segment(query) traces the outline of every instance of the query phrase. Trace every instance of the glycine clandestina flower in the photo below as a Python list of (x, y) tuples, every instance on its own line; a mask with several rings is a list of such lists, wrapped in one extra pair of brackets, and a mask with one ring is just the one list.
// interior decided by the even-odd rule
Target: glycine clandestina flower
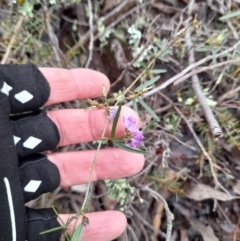
[(110, 121), (113, 121), (116, 116), (118, 109), (116, 106), (115, 108), (111, 109), (110, 109), (109, 113), (109, 117), (108, 117)]
[(126, 129), (128, 133), (126, 134), (130, 134), (131, 138), (131, 139), (126, 141), (127, 146), (131, 147), (136, 148), (140, 145), (143, 140), (144, 136), (143, 137), (143, 133), (136, 125), (136, 119), (131, 116), (127, 118), (123, 117), (123, 119)]
[[(127, 129), (125, 136), (126, 141), (126, 145), (130, 147), (137, 148), (141, 143), (144, 137), (143, 134), (143, 132), (139, 130), (139, 129), (136, 125), (136, 119), (131, 116), (127, 118), (125, 117), (123, 117), (123, 121), (125, 125), (126, 131)], [(110, 109), (108, 118), (109, 118), (110, 121), (113, 121), (116, 116), (118, 109), (118, 107), (114, 107), (116, 108)]]

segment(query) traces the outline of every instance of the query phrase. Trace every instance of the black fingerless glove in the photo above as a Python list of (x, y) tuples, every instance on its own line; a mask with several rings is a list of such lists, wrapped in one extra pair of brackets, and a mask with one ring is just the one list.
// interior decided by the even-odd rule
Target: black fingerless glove
[(59, 231), (43, 235), (38, 233), (60, 226), (52, 209), (30, 209), (25, 207), (25, 203), (36, 198), (42, 194), (54, 190), (60, 183), (60, 177), (59, 172), (56, 166), (48, 160), (46, 156), (37, 153), (55, 148), (60, 140), (59, 134), (56, 126), (47, 116), (45, 112), (38, 110), (45, 104), (49, 97), (50, 93), (50, 88), (48, 82), (38, 69), (32, 65), (0, 65), (0, 241), (59, 241), (61, 232)]

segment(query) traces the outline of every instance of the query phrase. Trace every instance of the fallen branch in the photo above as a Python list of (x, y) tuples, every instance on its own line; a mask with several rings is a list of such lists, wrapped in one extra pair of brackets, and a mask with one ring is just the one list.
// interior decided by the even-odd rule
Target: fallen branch
[(143, 191), (147, 191), (158, 201), (163, 203), (167, 218), (167, 226), (166, 241), (170, 241), (171, 239), (172, 230), (173, 224), (174, 216), (170, 209), (169, 208), (167, 201), (157, 192), (151, 189), (147, 186), (141, 189)]
[[(210, 107), (207, 102), (207, 100), (205, 96), (202, 91), (199, 81), (198, 76), (193, 74), (192, 79), (192, 86), (195, 93), (197, 97), (199, 103), (203, 111), (211, 131), (212, 135), (216, 141), (224, 136), (221, 128), (218, 123)], [(193, 44), (191, 38), (191, 30), (189, 27), (185, 32), (185, 42), (188, 49), (188, 52), (189, 64), (192, 65), (195, 63), (195, 59), (194, 52)], [(187, 26), (191, 23), (187, 22), (186, 24)]]
[(240, 63), (240, 58), (236, 58), (238, 59), (233, 59), (222, 62), (212, 65), (206, 66), (196, 69), (195, 69), (189, 73), (185, 75), (181, 78), (177, 80), (172, 84), (174, 85), (179, 85), (177, 84), (181, 83), (194, 75), (210, 70), (211, 70), (221, 67), (225, 65), (234, 64)]
[(218, 98), (218, 103), (220, 103), (225, 99), (230, 96), (234, 96), (232, 95), (234, 94), (239, 91), (240, 91), (240, 86), (238, 86), (238, 87), (227, 92)]

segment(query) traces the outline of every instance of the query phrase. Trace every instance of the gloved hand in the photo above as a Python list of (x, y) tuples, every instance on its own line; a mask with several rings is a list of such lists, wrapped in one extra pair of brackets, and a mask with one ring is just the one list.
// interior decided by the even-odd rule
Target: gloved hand
[[(87, 182), (92, 161), (95, 151), (88, 151), (64, 153), (56, 153), (44, 155), (38, 153), (60, 146), (100, 139), (106, 120), (105, 111), (100, 109), (90, 110), (60, 110), (47, 112), (39, 110), (41, 107), (57, 103), (76, 99), (93, 98), (101, 95), (103, 84), (109, 91), (109, 81), (105, 76), (97, 72), (85, 69), (66, 70), (62, 69), (43, 68), (39, 70), (34, 65), (1, 65), (0, 70), (0, 241), (59, 241), (61, 235), (60, 231), (39, 236), (40, 232), (56, 227), (60, 225), (51, 208), (47, 209), (31, 209), (25, 207), (25, 203), (38, 197), (42, 194), (53, 190), (59, 186), (66, 187)], [(100, 151), (94, 170), (93, 180), (108, 178), (120, 178), (137, 173), (143, 167), (144, 159), (142, 155), (127, 152), (113, 148)], [(115, 238), (122, 233), (126, 225), (126, 218), (122, 213), (115, 211), (107, 211), (87, 214), (91, 223), (84, 230), (84, 240), (108, 241)], [(131, 109), (124, 107), (120, 115), (138, 117)], [(120, 120), (116, 134), (121, 135), (124, 131), (124, 125)], [(61, 215), (61, 219), (66, 221), (70, 215)], [(106, 133), (110, 135), (111, 125)]]

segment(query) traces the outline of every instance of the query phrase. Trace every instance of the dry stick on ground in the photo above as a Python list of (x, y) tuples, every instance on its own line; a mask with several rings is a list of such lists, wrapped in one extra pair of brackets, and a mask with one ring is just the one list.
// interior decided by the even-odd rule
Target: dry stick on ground
[[(222, 130), (217, 121), (210, 107), (207, 102), (207, 100), (201, 89), (200, 83), (197, 75), (193, 75), (192, 78), (192, 86), (195, 93), (197, 97), (199, 103), (203, 111), (211, 131), (212, 135), (216, 141), (223, 137), (223, 135)], [(189, 64), (191, 65), (195, 63), (195, 59), (194, 52), (193, 44), (191, 38), (191, 30), (189, 27), (185, 32), (185, 42), (187, 47), (189, 51), (188, 52)], [(191, 23), (187, 23), (187, 27), (189, 24)]]
[(238, 88), (229, 91), (224, 94), (218, 98), (218, 103), (220, 103), (226, 98), (229, 96), (231, 96), (235, 93), (239, 91), (240, 91), (240, 86), (236, 87)]
[(128, 226), (127, 224), (127, 230), (131, 233), (132, 239), (130, 240), (137, 241), (138, 241), (138, 239), (134, 231), (129, 224)]
[(11, 50), (13, 46), (16, 39), (18, 33), (22, 25), (23, 21), (25, 17), (21, 15), (19, 18), (19, 19), (16, 25), (12, 36), (6, 51), (4, 55), (2, 61), (1, 59), (1, 64), (5, 64), (11, 52)]
[(172, 230), (174, 217), (173, 213), (170, 210), (168, 204), (164, 198), (157, 192), (153, 190), (147, 186), (140, 189), (143, 191), (148, 191), (152, 196), (153, 197), (157, 200), (162, 202), (163, 203), (167, 218), (167, 226), (166, 241), (170, 241), (171, 237)]
[(92, 4), (91, 0), (88, 0), (88, 4), (89, 20), (89, 26), (90, 36), (89, 51), (89, 55), (86, 63), (85, 68), (88, 68), (92, 60), (93, 53), (94, 37), (93, 20), (93, 11)]
[(226, 220), (230, 228), (233, 228), (234, 226), (232, 222), (230, 220), (228, 216), (223, 209), (219, 203), (217, 203), (217, 207)]
[(240, 63), (240, 58), (236, 59), (233, 59), (218, 63), (213, 65), (205, 66), (201, 67), (197, 69), (195, 69), (189, 73), (185, 75), (176, 81), (175, 80), (174, 85), (179, 85), (177, 84), (181, 83), (194, 75), (210, 70), (211, 70), (221, 67), (225, 65), (234, 64)]
[[(147, 227), (151, 230), (155, 232), (156, 230), (142, 215), (141, 216), (137, 210), (134, 210), (136, 209), (132, 206), (131, 205), (130, 209), (137, 218), (140, 219), (140, 220), (143, 224), (144, 225)], [(160, 230), (157, 230), (158, 234), (162, 237), (166, 238), (166, 234)]]

